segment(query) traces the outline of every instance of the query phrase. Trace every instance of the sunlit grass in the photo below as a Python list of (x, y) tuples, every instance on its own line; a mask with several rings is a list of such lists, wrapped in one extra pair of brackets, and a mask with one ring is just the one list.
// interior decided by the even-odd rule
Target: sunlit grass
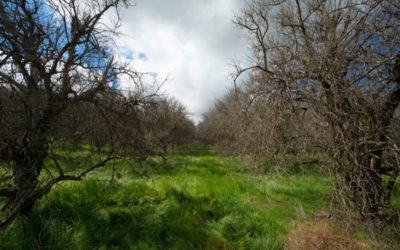
[[(245, 172), (239, 161), (231, 157), (224, 158), (216, 156), (210, 151), (204, 150), (198, 154), (188, 152), (171, 156), (167, 162), (155, 157), (141, 163), (120, 160), (115, 162), (114, 182), (111, 183), (112, 168), (110, 166), (95, 173), (81, 182), (68, 182), (58, 185), (36, 205), (35, 211), (29, 220), (20, 219), (0, 235), (0, 245), (8, 249), (48, 248), (53, 249), (232, 249), (283, 249), (283, 239), (296, 222), (310, 217), (312, 212), (328, 206), (331, 187), (329, 178), (316, 175), (293, 175), (276, 177)], [(19, 237), (23, 232), (29, 232), (26, 237)]]

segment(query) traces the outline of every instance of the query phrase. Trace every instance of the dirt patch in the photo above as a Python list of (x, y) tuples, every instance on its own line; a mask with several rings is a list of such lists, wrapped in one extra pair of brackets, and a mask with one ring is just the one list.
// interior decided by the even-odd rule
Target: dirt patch
[(285, 249), (290, 250), (358, 250), (371, 249), (370, 245), (357, 239), (343, 228), (334, 225), (328, 220), (319, 220), (317, 221), (304, 223), (297, 226), (287, 235), (285, 242)]
[(266, 211), (268, 207), (268, 205), (267, 204), (260, 201), (256, 199), (252, 199), (251, 198), (250, 203), (252, 206), (257, 208), (262, 211)]

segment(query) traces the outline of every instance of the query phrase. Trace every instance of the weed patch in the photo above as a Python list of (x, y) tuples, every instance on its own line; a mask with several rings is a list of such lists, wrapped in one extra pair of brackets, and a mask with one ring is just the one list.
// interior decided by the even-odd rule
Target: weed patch
[[(285, 244), (294, 244), (293, 225), (312, 218), (314, 212), (326, 208), (329, 203), (331, 184), (327, 177), (311, 174), (300, 174), (279, 176), (258, 174), (240, 171), (240, 162), (231, 157), (218, 157), (209, 152), (199, 152), (195, 155), (189, 155), (189, 153), (170, 156), (166, 165), (162, 158), (153, 157), (141, 163), (117, 161), (115, 170), (104, 168), (80, 183), (64, 183), (55, 187), (50, 193), (37, 204), (31, 217), (19, 219), (0, 235), (0, 243), (3, 249), (191, 249), (283, 249)], [(116, 172), (114, 181), (110, 182), (111, 174)], [(308, 235), (318, 229), (310, 228)], [(291, 232), (285, 242), (285, 235)], [(27, 235), (23, 239), (18, 235)], [(325, 232), (330, 232), (328, 226)]]

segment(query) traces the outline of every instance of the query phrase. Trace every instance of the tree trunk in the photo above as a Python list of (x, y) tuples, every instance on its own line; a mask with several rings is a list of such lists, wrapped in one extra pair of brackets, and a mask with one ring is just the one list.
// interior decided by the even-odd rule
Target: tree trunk
[[(374, 218), (378, 218), (380, 215), (380, 208), (382, 207), (381, 200), (383, 188), (382, 183), (381, 175), (379, 171), (379, 169), (372, 168), (372, 162), (371, 165), (371, 169), (367, 170), (366, 181), (366, 185), (365, 189), (366, 189), (367, 200), (366, 215), (369, 217)], [(375, 158), (371, 158), (371, 162), (373, 159)]]
[(48, 152), (44, 151), (45, 147), (41, 147), (40, 146), (41, 150), (32, 150), (28, 149), (20, 151), (25, 153), (18, 156), (14, 163), (14, 170), (15, 178), (16, 194), (14, 199), (11, 204), (11, 209), (17, 209), (19, 214), (23, 215), (27, 215), (31, 213), (35, 199), (35, 193), (38, 187), (40, 173), (42, 168), (43, 162), (45, 157), (44, 156)]
[(372, 219), (380, 217), (380, 209), (382, 206), (381, 200), (383, 192), (383, 188), (380, 167), (381, 169), (381, 156), (377, 157), (375, 156), (364, 156), (362, 160), (362, 165), (356, 168), (355, 171), (360, 171), (360, 172), (352, 174), (355, 179), (351, 182), (356, 185), (351, 185), (352, 190), (356, 205), (359, 212), (363, 218), (368, 219)]

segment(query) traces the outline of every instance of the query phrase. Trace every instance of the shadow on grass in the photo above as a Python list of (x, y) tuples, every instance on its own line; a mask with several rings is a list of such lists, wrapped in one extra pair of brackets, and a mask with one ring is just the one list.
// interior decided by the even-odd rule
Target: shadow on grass
[[(175, 184), (166, 185), (163, 189), (157, 191), (142, 181), (134, 181), (110, 187), (96, 180), (89, 180), (82, 183), (59, 186), (35, 207), (35, 213), (28, 219), (19, 219), (0, 236), (0, 241), (4, 249), (115, 249), (262, 249), (283, 249), (283, 244), (279, 236), (282, 229), (278, 224), (264, 216), (254, 208), (241, 200), (237, 197), (196, 195), (190, 194)], [(23, 232), (26, 236), (21, 238)]]

